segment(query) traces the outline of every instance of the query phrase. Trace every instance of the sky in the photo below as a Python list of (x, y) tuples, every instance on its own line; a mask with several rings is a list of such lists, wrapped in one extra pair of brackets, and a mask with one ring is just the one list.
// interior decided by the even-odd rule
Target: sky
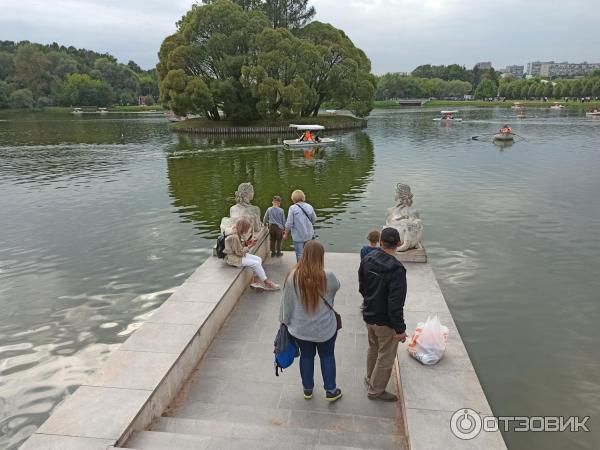
[[(530, 61), (600, 62), (600, 36), (597, 25), (599, 0), (571, 0), (567, 1), (526, 0), (311, 0), (317, 11), (316, 20), (327, 22), (345, 31), (357, 46), (363, 49), (371, 59), (374, 73), (409, 72), (420, 64), (460, 64), (469, 67), (480, 61), (491, 61), (497, 70), (511, 64), (523, 65)], [(112, 54), (122, 62), (133, 60), (147, 70), (157, 63), (157, 52), (163, 38), (175, 31), (175, 24), (195, 1), (188, 0), (0, 0), (0, 40), (27, 40), (40, 43), (58, 43)]]

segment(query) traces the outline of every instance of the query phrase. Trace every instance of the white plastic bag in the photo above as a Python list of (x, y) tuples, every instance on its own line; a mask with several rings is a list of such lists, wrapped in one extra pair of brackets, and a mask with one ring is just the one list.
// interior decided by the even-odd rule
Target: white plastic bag
[(408, 351), (410, 355), (425, 365), (433, 365), (440, 361), (443, 356), (446, 346), (448, 338), (448, 328), (441, 324), (437, 315), (432, 318), (428, 316), (427, 321), (418, 323), (414, 334), (408, 346)]

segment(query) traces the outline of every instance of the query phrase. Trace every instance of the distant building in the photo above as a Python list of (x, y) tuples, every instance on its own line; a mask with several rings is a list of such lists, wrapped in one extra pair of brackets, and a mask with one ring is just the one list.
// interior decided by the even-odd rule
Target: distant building
[(569, 77), (582, 76), (590, 73), (597, 69), (600, 69), (600, 63), (589, 63), (585, 62), (579, 63), (570, 63), (566, 62), (556, 63), (550, 62), (552, 63), (543, 63), (540, 68), (539, 76), (548, 78), (563, 77)]
[(524, 76), (524, 66), (520, 65), (510, 65), (500, 71), (506, 75), (512, 75), (512, 76), (520, 78)]
[(487, 70), (492, 69), (492, 63), (490, 62), (479, 62), (474, 66), (480, 70)]
[(546, 62), (537, 61), (535, 62), (531, 62), (527, 64), (527, 66), (526, 73), (531, 76), (540, 76), (540, 74), (541, 68), (543, 64), (554, 64), (554, 61)]

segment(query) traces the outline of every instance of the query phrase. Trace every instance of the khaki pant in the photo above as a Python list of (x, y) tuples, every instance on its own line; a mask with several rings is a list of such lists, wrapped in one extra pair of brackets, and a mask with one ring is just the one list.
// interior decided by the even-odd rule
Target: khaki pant
[(367, 356), (367, 380), (370, 386), (368, 393), (371, 395), (376, 395), (384, 392), (390, 379), (391, 373), (395, 360), (398, 346), (398, 342), (395, 338), (396, 332), (392, 327), (367, 324), (369, 346)]

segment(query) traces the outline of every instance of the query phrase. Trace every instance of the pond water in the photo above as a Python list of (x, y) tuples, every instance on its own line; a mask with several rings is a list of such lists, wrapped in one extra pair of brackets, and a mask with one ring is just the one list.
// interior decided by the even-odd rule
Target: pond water
[[(371, 115), (367, 131), (338, 134), (336, 147), (309, 152), (283, 150), (274, 136), (247, 139), (209, 138), (172, 134), (161, 115), (122, 114), (72, 116), (52, 114), (0, 115), (0, 430), (0, 448), (17, 448), (48, 416), (53, 407), (88, 377), (209, 254), (222, 216), (226, 215), (238, 183), (250, 180), (256, 188), (255, 204), (265, 209), (274, 193), (288, 199), (293, 188), (302, 188), (319, 216), (317, 235), (330, 251), (358, 252), (369, 229), (380, 227), (387, 207), (393, 206), (395, 182), (410, 184), (425, 224), (424, 243), (495, 414), (508, 416), (541, 415), (591, 416), (591, 433), (509, 433), (504, 436), (511, 449), (598, 448), (600, 411), (600, 200), (600, 118), (584, 117), (582, 111), (529, 110), (527, 119), (517, 122), (513, 110), (477, 109), (462, 111), (465, 122), (446, 125), (433, 122), (434, 110), (377, 110)], [(524, 139), (506, 148), (493, 145), (490, 135), (508, 121)]]

